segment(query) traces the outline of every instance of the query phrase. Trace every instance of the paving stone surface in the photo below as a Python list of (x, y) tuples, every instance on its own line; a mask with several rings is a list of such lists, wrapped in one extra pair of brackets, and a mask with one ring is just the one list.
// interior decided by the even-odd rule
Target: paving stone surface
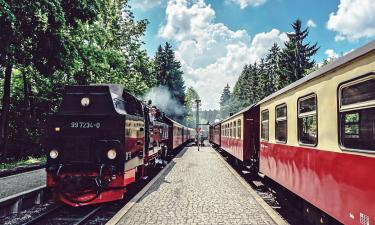
[(0, 199), (3, 198), (29, 190), (40, 186), (46, 184), (46, 172), (44, 168), (32, 171), (0, 178)]
[(180, 158), (175, 158), (172, 165), (146, 193), (122, 218), (118, 224), (134, 225), (145, 224), (160, 225), (164, 224), (173, 225), (191, 224), (192, 225), (221, 225), (228, 224), (232, 225), (275, 224), (271, 218), (248, 191), (228, 169), (218, 157), (212, 148), (208, 147), (204, 147), (198, 152), (196, 147), (189, 147)]

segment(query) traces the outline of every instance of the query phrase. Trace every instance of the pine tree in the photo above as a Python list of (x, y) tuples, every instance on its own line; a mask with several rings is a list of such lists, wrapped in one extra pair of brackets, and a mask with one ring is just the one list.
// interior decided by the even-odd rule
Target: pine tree
[(308, 28), (301, 30), (301, 22), (298, 18), (292, 25), (294, 32), (287, 34), (289, 39), (285, 44), (285, 48), (283, 50), (281, 54), (281, 66), (283, 75), (286, 76), (287, 84), (291, 83), (303, 77), (306, 71), (310, 69), (315, 66), (315, 61), (311, 57), (315, 55), (319, 48), (316, 43), (310, 46), (310, 43), (304, 44), (304, 42), (309, 33)]
[(224, 88), (222, 94), (220, 98), (220, 114), (222, 118), (228, 117), (231, 111), (230, 102), (231, 97), (231, 93), (229, 84), (227, 84)]
[(258, 93), (257, 100), (258, 101), (263, 98), (267, 96), (272, 93), (273, 85), (273, 79), (270, 75), (268, 70), (267, 65), (264, 59), (262, 58), (260, 61), (259, 67), (257, 71), (259, 85), (259, 89)]
[(166, 71), (165, 67), (166, 65), (164, 53), (163, 49), (161, 45), (159, 45), (157, 50), (155, 54), (154, 61), (154, 67), (155, 75), (157, 82), (158, 85), (166, 86)]
[(185, 86), (183, 78), (183, 73), (181, 67), (181, 63), (175, 58), (175, 54), (170, 44), (167, 41), (164, 47), (159, 46), (155, 55), (154, 62), (154, 70), (156, 82), (156, 86), (163, 86), (167, 88), (171, 95), (172, 99), (179, 103), (182, 110), (178, 111), (184, 111), (185, 113), (173, 115), (168, 115), (180, 122), (184, 121), (184, 118), (188, 112), (185, 105)]
[(185, 89), (183, 77), (182, 78), (183, 73), (181, 67), (181, 63), (175, 59), (175, 55), (171, 45), (167, 42), (166, 43), (164, 49), (165, 57), (166, 61), (165, 59), (166, 66), (165, 64), (166, 72), (166, 85), (170, 91), (173, 98), (175, 99), (182, 105), (184, 104), (185, 96)]
[(228, 83), (224, 88), (220, 99), (220, 106), (222, 107), (228, 104), (229, 99), (230, 101), (231, 96), (230, 87)]
[(281, 72), (279, 65), (281, 51), (280, 48), (277, 43), (274, 43), (266, 56), (266, 60), (265, 58), (267, 71), (267, 76), (270, 81), (270, 87), (269, 85), (268, 95), (274, 92), (284, 86), (283, 82), (286, 80)]

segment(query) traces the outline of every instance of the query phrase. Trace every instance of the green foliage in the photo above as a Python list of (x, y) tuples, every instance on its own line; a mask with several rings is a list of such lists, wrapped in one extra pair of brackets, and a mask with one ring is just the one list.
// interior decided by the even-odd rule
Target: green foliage
[[(166, 41), (164, 48), (161, 46), (159, 46), (156, 53), (155, 52), (154, 65), (155, 77), (157, 86), (162, 86), (167, 88), (171, 95), (172, 99), (176, 101), (181, 107), (185, 107), (185, 89), (183, 77), (182, 78), (183, 73), (181, 67), (181, 63), (177, 60), (176, 60), (174, 52), (171, 45)], [(184, 120), (186, 113), (181, 114), (170, 115), (172, 118), (180, 122)], [(186, 112), (186, 109), (182, 110)]]
[(315, 61), (310, 58), (315, 55), (318, 50), (317, 44), (311, 45), (308, 43), (304, 45), (304, 41), (309, 33), (308, 27), (302, 31), (301, 25), (301, 21), (297, 19), (292, 25), (294, 32), (288, 34), (289, 41), (285, 42), (285, 48), (282, 50), (281, 55), (280, 67), (282, 68), (282, 72), (286, 79), (286, 84), (289, 84), (301, 78), (306, 75), (306, 71), (314, 67)]
[(24, 159), (8, 162), (4, 163), (0, 163), (0, 170), (4, 170), (27, 166), (33, 165), (37, 165), (42, 164), (46, 162), (46, 157), (31, 157), (31, 156)]
[(185, 99), (185, 104), (187, 111), (185, 119), (185, 124), (190, 127), (195, 127), (196, 123), (196, 111), (195, 113), (196, 107), (196, 100), (200, 98), (198, 94), (194, 88), (193, 87), (189, 87), (186, 92)]
[(146, 20), (135, 21), (127, 0), (114, 0), (94, 1), (82, 0), (78, 1), (70, 0), (38, 0), (32, 1), (0, 0), (0, 70), (1, 74), (0, 80), (4, 87), (0, 91), (3, 101), (0, 127), (2, 155), (4, 160), (6, 148), (11, 153), (6, 156), (20, 158), (29, 155), (40, 155), (43, 129), (47, 115), (57, 110), (65, 85), (76, 84), (103, 83), (114, 83), (123, 84), (128, 91), (139, 96), (144, 95), (148, 89), (157, 83), (154, 70), (153, 62), (141, 48), (142, 43), (141, 39), (148, 23)]
[(228, 115), (228, 112), (235, 112), (259, 101), (269, 95), (291, 83), (301, 78), (316, 69), (315, 61), (311, 59), (318, 50), (317, 44), (312, 45), (303, 43), (309, 33), (308, 28), (302, 31), (301, 28), (301, 20), (296, 20), (292, 25), (294, 32), (288, 34), (289, 39), (285, 44), (285, 48), (281, 49), (276, 43), (272, 46), (267, 55), (257, 63), (245, 65), (234, 87), (229, 106), (223, 107), (221, 109), (223, 115)]
[(231, 98), (231, 93), (229, 84), (227, 84), (224, 88), (220, 98), (220, 115), (223, 119), (224, 118), (230, 115), (232, 109), (231, 105), (232, 101)]

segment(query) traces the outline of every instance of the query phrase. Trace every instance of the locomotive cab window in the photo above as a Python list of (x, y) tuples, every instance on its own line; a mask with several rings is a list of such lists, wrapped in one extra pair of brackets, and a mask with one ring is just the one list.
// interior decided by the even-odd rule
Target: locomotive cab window
[(268, 141), (269, 139), (269, 111), (267, 110), (263, 110), (261, 114), (261, 139), (264, 140)]
[(298, 139), (301, 144), (303, 144), (315, 146), (317, 143), (317, 134), (318, 130), (317, 119), (317, 105), (316, 96), (317, 95), (313, 94), (299, 99), (298, 102)]
[(345, 148), (360, 151), (366, 151), (375, 152), (375, 79), (375, 75), (371, 75), (364, 78), (341, 85), (339, 89), (340, 103), (339, 117), (340, 135), (340, 143)]
[(275, 137), (276, 141), (284, 143), (288, 142), (287, 141), (287, 105), (285, 104), (281, 104), (283, 105), (276, 106), (275, 128)]

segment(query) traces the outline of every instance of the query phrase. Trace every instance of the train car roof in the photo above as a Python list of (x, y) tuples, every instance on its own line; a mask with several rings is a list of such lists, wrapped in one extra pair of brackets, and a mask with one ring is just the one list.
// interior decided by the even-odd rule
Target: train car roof
[(187, 128), (189, 128), (181, 124), (170, 118), (166, 116), (166, 119), (173, 123), (178, 125), (178, 126)]
[(255, 105), (259, 105), (270, 100), (299, 86), (314, 79), (316, 79), (326, 75), (327, 73), (340, 67), (358, 58), (375, 50), (375, 40), (351, 52), (346, 55), (339, 58), (329, 64), (322, 67), (302, 78), (296, 81), (268, 96), (257, 103)]
[(246, 107), (238, 112), (234, 114), (233, 115), (226, 118), (220, 121), (219, 123), (222, 123), (235, 117), (239, 115), (244, 113), (245, 112), (246, 112), (252, 108), (256, 106), (257, 106), (257, 104), (253, 104), (249, 106), (247, 107)]

